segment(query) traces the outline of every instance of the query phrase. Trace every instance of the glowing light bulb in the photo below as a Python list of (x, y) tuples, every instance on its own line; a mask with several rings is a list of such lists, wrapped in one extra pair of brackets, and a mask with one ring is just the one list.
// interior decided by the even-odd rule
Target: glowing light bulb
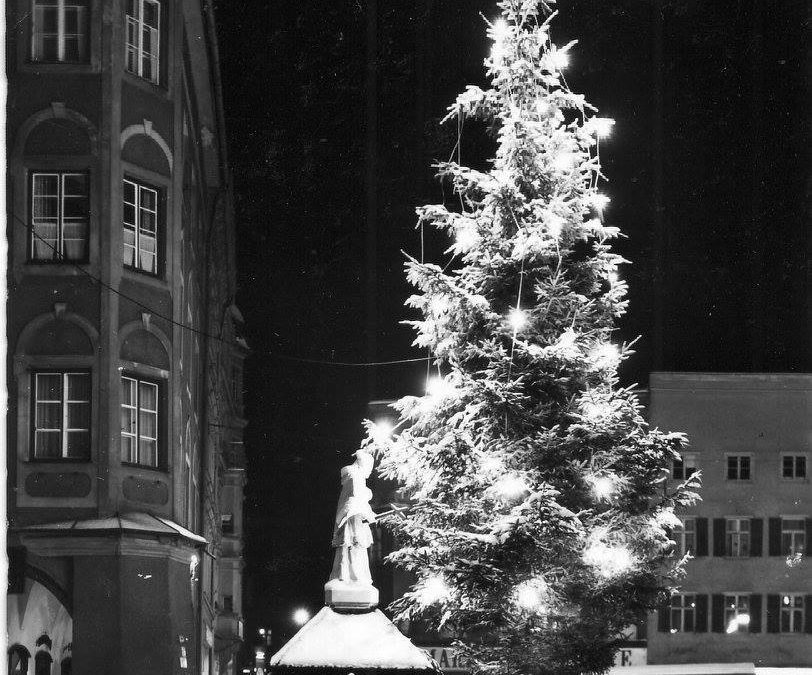
[(498, 480), (493, 486), (492, 490), (498, 497), (504, 501), (513, 501), (520, 498), (529, 491), (527, 484), (520, 476), (514, 475), (507, 475)]
[(445, 378), (438, 376), (436, 376), (429, 379), (426, 386), (426, 392), (429, 397), (435, 401), (439, 401), (451, 396), (455, 391), (453, 384)]
[(573, 153), (565, 152), (559, 152), (553, 158), (551, 164), (554, 169), (563, 172), (570, 171), (573, 167), (575, 160), (575, 156)]
[(505, 50), (503, 45), (499, 42), (495, 42), (492, 46), (490, 55), (493, 62), (497, 65), (501, 63), (504, 58), (505, 54)]
[(431, 313), (436, 316), (446, 313), (450, 307), (450, 302), (447, 296), (443, 295), (437, 295), (432, 297), (430, 301), (429, 306)]
[(528, 322), (527, 314), (521, 308), (514, 308), (509, 315), (509, 320), (514, 332), (520, 330), (526, 326)]
[(618, 346), (610, 342), (606, 342), (599, 345), (592, 349), (589, 354), (597, 367), (601, 369), (615, 366), (620, 359), (621, 354)]
[(584, 550), (583, 557), (584, 562), (594, 568), (603, 577), (608, 579), (627, 572), (631, 569), (635, 561), (630, 551), (624, 546), (619, 545), (611, 546), (602, 541), (595, 540)]
[(491, 29), (491, 36), (494, 41), (502, 41), (509, 36), (510, 32), (509, 26), (505, 20), (500, 18), (493, 22)]
[(370, 435), (376, 444), (384, 444), (389, 441), (394, 430), (393, 424), (388, 419), (383, 419), (374, 422), (370, 430)]
[(582, 405), (582, 414), (587, 420), (594, 423), (603, 421), (612, 415), (613, 409), (611, 405), (607, 402), (588, 401)]
[(592, 129), (598, 138), (606, 138), (611, 135), (615, 120), (610, 118), (595, 117), (590, 120), (590, 122)]
[(613, 497), (616, 491), (616, 481), (610, 475), (604, 475), (592, 477), (590, 481), (594, 495), (600, 500), (607, 501)]
[(619, 280), (619, 276), (617, 272), (613, 271), (612, 271), (608, 273), (607, 278), (610, 284), (611, 285), (615, 285)]
[(430, 605), (447, 599), (451, 596), (451, 591), (444, 579), (438, 575), (431, 575), (424, 580), (418, 591), (420, 603), (424, 605)]
[(455, 231), (455, 238), (457, 246), (464, 252), (467, 252), (476, 246), (479, 240), (478, 233), (474, 227), (461, 227)]
[(558, 238), (560, 235), (565, 222), (564, 218), (554, 213), (548, 213), (544, 221), (546, 227), (549, 234), (553, 237)]
[(591, 195), (590, 201), (591, 205), (598, 213), (602, 213), (606, 207), (611, 201), (610, 197), (605, 194), (598, 192), (596, 192)]
[(524, 610), (532, 612), (538, 612), (544, 608), (546, 604), (547, 592), (547, 585), (542, 579), (536, 579), (523, 582), (517, 586), (515, 593), (515, 600), (517, 605)]
[(739, 631), (740, 627), (744, 627), (749, 626), (750, 620), (750, 614), (740, 614), (730, 620), (726, 629), (726, 634), (731, 634)]
[(568, 53), (563, 50), (553, 50), (550, 54), (551, 61), (555, 68), (561, 70), (566, 69), (569, 65), (570, 62)]

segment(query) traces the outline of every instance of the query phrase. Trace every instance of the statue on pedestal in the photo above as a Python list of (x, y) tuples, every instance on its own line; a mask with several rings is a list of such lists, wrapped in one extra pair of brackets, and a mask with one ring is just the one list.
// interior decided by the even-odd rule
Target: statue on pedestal
[(373, 542), (370, 524), (375, 522), (375, 515), (369, 504), (372, 494), (366, 483), (373, 469), (374, 458), (367, 450), (361, 449), (355, 453), (355, 463), (341, 468), (341, 492), (339, 497), (332, 542), (335, 552), (334, 562), (329, 581), (325, 585), (325, 603), (335, 608), (354, 609), (377, 607), (379, 597), (378, 590), (373, 586), (369, 566), (368, 549)]

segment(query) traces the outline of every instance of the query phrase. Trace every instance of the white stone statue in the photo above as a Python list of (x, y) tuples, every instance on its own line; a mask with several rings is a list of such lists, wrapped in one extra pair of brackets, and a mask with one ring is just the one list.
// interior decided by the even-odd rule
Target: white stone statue
[(350, 609), (369, 608), (378, 605), (378, 591), (372, 584), (369, 566), (368, 549), (373, 542), (370, 524), (375, 522), (375, 515), (369, 504), (372, 494), (366, 483), (373, 469), (374, 458), (368, 451), (361, 449), (355, 453), (355, 463), (341, 468), (341, 492), (339, 497), (332, 542), (335, 552), (334, 562), (329, 581), (325, 585), (325, 603), (333, 607)]

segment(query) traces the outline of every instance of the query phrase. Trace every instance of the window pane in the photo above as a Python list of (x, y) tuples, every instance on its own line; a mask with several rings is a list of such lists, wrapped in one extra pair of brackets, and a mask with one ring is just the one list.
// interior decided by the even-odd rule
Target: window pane
[(89, 430), (90, 426), (90, 403), (67, 403), (67, 423), (68, 429), (79, 430)]
[(740, 458), (740, 474), (739, 478), (742, 480), (750, 480), (750, 458), (745, 456)]
[(153, 439), (157, 438), (157, 414), (147, 411), (142, 410), (139, 414), (139, 435), (143, 438)]
[(37, 430), (35, 433), (34, 456), (38, 458), (57, 458), (61, 457), (61, 431), (45, 431)]
[(35, 383), (36, 390), (35, 395), (37, 401), (61, 401), (62, 397), (62, 377), (61, 373), (37, 373)]
[(123, 184), (123, 193), (125, 202), (128, 202), (135, 205), (135, 184), (130, 181), (125, 180)]
[(155, 467), (157, 466), (157, 441), (148, 439), (139, 439), (139, 463), (145, 465)]
[(806, 478), (806, 456), (797, 456), (796, 459), (796, 470), (795, 477), (800, 478)]
[(123, 435), (121, 440), (122, 446), (122, 461), (126, 462), (135, 463), (137, 459), (135, 453), (135, 438), (132, 436), (125, 436)]
[(122, 404), (130, 405), (134, 405), (136, 400), (135, 391), (136, 381), (131, 378), (123, 377), (121, 381), (121, 398)]
[(140, 4), (139, 0), (127, 0), (127, 14), (132, 17), (137, 18), (140, 16)]
[(68, 393), (67, 400), (76, 401), (90, 401), (91, 379), (89, 374), (85, 373), (73, 373), (67, 375)]
[(738, 473), (737, 468), (737, 461), (735, 457), (728, 457), (727, 462), (727, 479), (733, 480), (737, 478)]
[(61, 429), (62, 423), (62, 403), (36, 403), (36, 412), (35, 429)]
[(158, 390), (157, 385), (146, 382), (139, 382), (139, 407), (143, 410), (157, 412), (157, 394)]
[(788, 478), (794, 477), (794, 458), (791, 456), (784, 456), (782, 462), (782, 473), (783, 477)]
[(90, 435), (89, 431), (67, 431), (67, 456), (73, 458), (86, 458), (90, 456)]
[(158, 3), (153, 2), (149, 2), (149, 0), (145, 0), (143, 10), (144, 8), (144, 13), (143, 20), (146, 25), (156, 29), (158, 28), (159, 14), (159, 8)]

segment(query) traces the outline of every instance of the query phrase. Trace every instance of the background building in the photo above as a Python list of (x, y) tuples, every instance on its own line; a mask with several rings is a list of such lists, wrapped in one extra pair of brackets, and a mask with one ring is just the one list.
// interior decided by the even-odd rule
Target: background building
[(812, 431), (812, 374), (676, 373), (652, 373), (650, 381), (650, 421), (657, 427), (687, 432), (691, 448), (673, 468), (672, 479), (678, 482), (698, 469), (702, 477), (702, 500), (682, 516), (684, 525), (674, 536), (680, 553), (688, 550), (696, 557), (687, 565), (687, 577), (680, 582), (681, 590), (648, 626), (648, 663), (753, 662), (757, 666), (812, 666), (812, 577), (811, 573), (812, 507), (808, 467)]
[(8, 115), (9, 367), (8, 467), (10, 574), (8, 602), (9, 672), (34, 672), (34, 661), (48, 672), (99, 673), (231, 673), (241, 634), (241, 512), (244, 458), (242, 448), (242, 362), (247, 351), (240, 335), (242, 319), (235, 305), (234, 224), (224, 136), (218, 54), (211, 4), (204, 0), (12, 0), (6, 3), (9, 99)]

